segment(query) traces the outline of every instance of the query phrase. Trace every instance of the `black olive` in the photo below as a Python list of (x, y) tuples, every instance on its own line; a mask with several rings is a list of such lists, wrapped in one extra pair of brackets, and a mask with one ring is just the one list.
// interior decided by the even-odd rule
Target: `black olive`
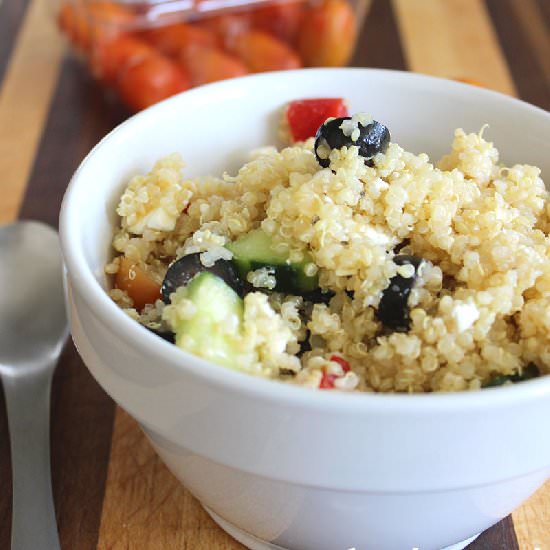
[(243, 284), (231, 262), (226, 260), (218, 260), (212, 267), (205, 267), (200, 260), (200, 253), (195, 253), (184, 256), (171, 264), (168, 269), (161, 287), (161, 292), (163, 300), (166, 304), (170, 304), (170, 295), (176, 291), (179, 287), (185, 286), (198, 274), (202, 272), (207, 271), (219, 277), (234, 290), (240, 296), (244, 296), (244, 289)]
[(515, 383), (539, 377), (540, 375), (540, 370), (534, 363), (530, 363), (526, 366), (522, 370), (521, 376), (519, 372), (509, 375), (493, 375), (482, 387), (495, 387), (504, 385), (508, 382)]
[(144, 327), (161, 338), (173, 344), (175, 343), (175, 335), (174, 333), (170, 331), (166, 331), (158, 329), (155, 329), (146, 325), (143, 325)]
[(321, 125), (317, 132), (314, 146), (314, 150), (318, 163), (324, 168), (329, 167), (330, 163), (328, 156), (329, 150), (353, 146), (359, 147), (359, 155), (365, 158), (365, 163), (370, 166), (374, 165), (372, 159), (376, 154), (386, 152), (390, 139), (390, 134), (388, 129), (382, 124), (374, 120), (365, 126), (358, 122), (359, 135), (356, 140), (352, 140), (352, 135), (349, 136), (345, 135), (341, 127), (343, 122), (347, 120), (351, 120), (351, 117), (342, 117), (330, 120)]
[(324, 291), (320, 288), (317, 288), (316, 290), (301, 294), (302, 298), (306, 301), (314, 303), (323, 303), (328, 305), (331, 299), (335, 296), (334, 292), (330, 291), (331, 290)]
[(311, 333), (308, 329), (305, 339), (303, 341), (299, 342), (300, 348), (299, 352), (297, 354), (298, 357), (300, 357), (305, 353), (312, 350), (311, 344), (310, 341), (310, 337)]
[(410, 324), (408, 298), (416, 280), (419, 268), (423, 261), (421, 258), (409, 255), (399, 255), (393, 258), (394, 263), (399, 266), (406, 265), (413, 265), (415, 269), (413, 277), (406, 278), (398, 274), (391, 278), (389, 286), (384, 291), (377, 310), (377, 317), (386, 328), (399, 332), (408, 332)]

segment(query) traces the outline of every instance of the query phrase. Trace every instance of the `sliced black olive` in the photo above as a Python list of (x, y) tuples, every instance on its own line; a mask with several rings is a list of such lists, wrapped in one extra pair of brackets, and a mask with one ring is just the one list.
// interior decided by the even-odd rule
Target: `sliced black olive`
[(158, 329), (155, 329), (146, 325), (143, 325), (144, 327), (161, 338), (173, 344), (175, 343), (175, 335), (174, 333), (170, 331), (166, 331)]
[(231, 262), (226, 260), (218, 260), (212, 267), (205, 267), (200, 260), (200, 253), (195, 253), (184, 256), (170, 265), (168, 269), (161, 287), (161, 292), (163, 300), (166, 304), (170, 304), (170, 295), (176, 291), (179, 287), (185, 286), (200, 272), (207, 271), (219, 277), (234, 290), (238, 295), (243, 296), (244, 292), (243, 284)]
[(312, 349), (310, 341), (310, 337), (311, 333), (308, 329), (305, 339), (303, 341), (299, 342), (300, 346), (300, 350), (297, 354), (298, 357), (300, 357), (305, 353), (312, 350)]
[(330, 120), (321, 125), (317, 132), (314, 147), (314, 151), (318, 162), (324, 169), (330, 166), (329, 154), (332, 149), (340, 149), (345, 146), (347, 147), (354, 146), (359, 147), (359, 155), (365, 158), (365, 163), (370, 166), (374, 165), (372, 160), (375, 155), (386, 151), (390, 141), (390, 134), (388, 129), (382, 124), (372, 119), (365, 127), (357, 121), (358, 136), (355, 136), (353, 132), (348, 136), (341, 127), (345, 121), (352, 120), (351, 117), (342, 117)]
[(395, 264), (399, 266), (408, 265), (413, 265), (415, 270), (413, 276), (406, 278), (398, 274), (391, 278), (389, 286), (384, 291), (377, 310), (377, 317), (386, 328), (399, 332), (408, 332), (410, 325), (408, 298), (410, 293), (415, 283), (419, 269), (423, 261), (421, 258), (409, 255), (397, 255), (393, 260)]
[(509, 382), (515, 383), (539, 377), (540, 375), (540, 371), (538, 367), (533, 363), (529, 363), (526, 367), (523, 368), (521, 375), (519, 372), (509, 375), (493, 375), (482, 387), (494, 387), (501, 386)]
[(320, 287), (315, 290), (310, 292), (300, 294), (304, 300), (304, 301), (308, 301), (314, 303), (323, 303), (328, 305), (331, 299), (335, 296), (334, 292), (330, 291), (331, 290), (323, 291)]
[(296, 372), (292, 370), (284, 368), (280, 368), (279, 370), (279, 374), (282, 376), (295, 376), (296, 374)]

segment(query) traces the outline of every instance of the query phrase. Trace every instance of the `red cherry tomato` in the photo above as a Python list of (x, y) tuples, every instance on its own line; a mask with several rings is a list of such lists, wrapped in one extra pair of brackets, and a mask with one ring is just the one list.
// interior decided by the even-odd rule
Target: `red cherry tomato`
[(193, 86), (244, 75), (248, 73), (246, 66), (238, 59), (215, 48), (195, 46), (197, 47), (188, 48), (182, 55), (181, 60), (189, 76)]
[(123, 102), (132, 110), (139, 111), (173, 95), (189, 88), (189, 80), (183, 69), (176, 63), (160, 55), (156, 54), (142, 59), (136, 63), (128, 66), (120, 75), (116, 87)]
[(286, 111), (286, 116), (293, 141), (303, 141), (310, 137), (314, 137), (319, 127), (324, 123), (327, 118), (332, 117), (336, 118), (348, 116), (348, 110), (342, 98), (323, 98), (319, 99), (310, 99), (298, 100), (290, 102)]

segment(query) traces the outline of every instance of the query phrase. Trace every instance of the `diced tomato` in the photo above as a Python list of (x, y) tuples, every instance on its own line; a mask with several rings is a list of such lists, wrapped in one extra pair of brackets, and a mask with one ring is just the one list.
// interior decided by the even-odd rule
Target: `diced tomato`
[(322, 98), (320, 99), (310, 99), (298, 100), (290, 102), (287, 108), (286, 113), (287, 120), (293, 141), (303, 141), (310, 137), (314, 137), (319, 127), (324, 123), (327, 118), (332, 117), (336, 118), (348, 116), (348, 110), (342, 98)]
[(338, 355), (332, 355), (329, 360), (337, 363), (340, 364), (344, 372), (346, 373), (350, 371), (350, 366), (348, 361), (347, 361), (342, 357)]
[(115, 286), (119, 289), (124, 290), (133, 301), (136, 309), (141, 311), (146, 304), (153, 304), (156, 300), (161, 298), (160, 290), (161, 286), (144, 270), (124, 256), (120, 261), (119, 270), (116, 275)]
[(320, 389), (331, 389), (335, 387), (334, 383), (338, 376), (333, 374), (328, 374), (324, 371), (319, 386)]
[(126, 106), (135, 111), (144, 109), (160, 101), (187, 89), (190, 85), (189, 80), (183, 68), (175, 62), (159, 54), (155, 54), (144, 58), (126, 68), (119, 76), (116, 87), (122, 100)]
[(246, 66), (237, 58), (215, 48), (197, 46), (188, 49), (181, 55), (181, 60), (190, 78), (192, 86), (194, 86), (244, 75), (248, 73)]

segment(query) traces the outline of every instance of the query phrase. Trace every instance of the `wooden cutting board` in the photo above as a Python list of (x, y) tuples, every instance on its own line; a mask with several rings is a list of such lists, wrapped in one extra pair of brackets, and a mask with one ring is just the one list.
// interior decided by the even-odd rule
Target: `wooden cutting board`
[[(54, 381), (52, 400), (52, 460), (54, 493), (63, 548), (80, 550), (105, 549), (234, 549), (244, 548), (219, 529), (191, 496), (161, 464), (134, 421), (101, 390), (83, 366), (71, 343), (63, 353)], [(56, 226), (61, 197), (72, 172), (89, 149), (128, 114), (119, 105), (106, 99), (75, 58), (69, 55), (53, 24), (53, 6), (46, 0), (0, 0), (0, 223), (8, 222), (18, 217), (40, 219)], [(550, 50), (548, 39), (550, 0), (375, 0), (367, 3), (368, 12), (352, 65), (412, 70), (445, 77), (472, 79), (494, 90), (517, 95), (550, 111)], [(470, 550), (550, 550), (550, 484), (546, 485), (519, 509), (471, 543)], [(6, 419), (0, 411), (0, 485), (5, 488), (0, 497), (0, 548), (8, 548), (11, 483)]]

